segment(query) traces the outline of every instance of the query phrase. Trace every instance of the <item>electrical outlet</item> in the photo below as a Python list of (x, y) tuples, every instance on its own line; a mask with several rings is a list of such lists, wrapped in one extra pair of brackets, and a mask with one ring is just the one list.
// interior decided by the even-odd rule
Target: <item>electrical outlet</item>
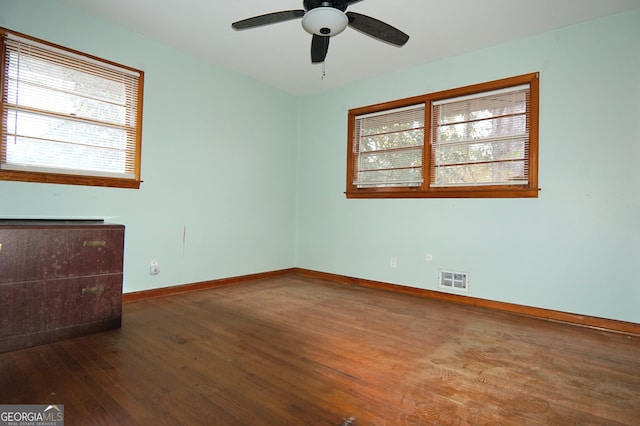
[(425, 257), (425, 261), (428, 262), (432, 262), (433, 258), (432, 254), (426, 254)]
[(391, 257), (390, 262), (390, 267), (395, 269), (396, 267), (397, 269), (397, 257)]
[(155, 260), (151, 260), (150, 269), (150, 274), (153, 275), (158, 275), (160, 272), (159, 264), (158, 260), (154, 259)]

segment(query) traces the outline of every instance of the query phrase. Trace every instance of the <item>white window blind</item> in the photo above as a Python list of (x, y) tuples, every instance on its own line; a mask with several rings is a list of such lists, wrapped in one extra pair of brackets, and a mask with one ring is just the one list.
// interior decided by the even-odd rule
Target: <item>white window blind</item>
[(378, 113), (360, 115), (355, 118), (355, 124), (353, 146), (354, 173), (353, 182), (358, 188), (375, 187), (411, 186), (420, 186), (423, 181), (422, 165), (423, 161), (425, 104), (419, 104), (411, 106), (393, 109)]
[(501, 185), (528, 185), (529, 175), (528, 164), (530, 103), (529, 84), (514, 87), (434, 102), (432, 104), (432, 127), (431, 142), (432, 156), (431, 187), (439, 187)]
[(0, 160), (0, 169), (132, 179), (139, 179), (139, 156), (138, 101), (141, 90), (141, 74), (130, 69), (81, 55), (11, 34), (6, 34), (4, 68), (5, 83), (2, 113), (3, 121)]

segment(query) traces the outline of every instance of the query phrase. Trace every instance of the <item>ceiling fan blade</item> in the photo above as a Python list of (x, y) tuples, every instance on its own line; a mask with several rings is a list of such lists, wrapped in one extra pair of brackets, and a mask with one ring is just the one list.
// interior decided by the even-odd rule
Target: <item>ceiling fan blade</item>
[(321, 36), (314, 34), (312, 39), (311, 48), (311, 57), (312, 63), (319, 63), (324, 62), (328, 51), (330, 36)]
[(363, 0), (334, 0), (332, 3), (333, 7), (338, 8), (344, 10), (343, 7), (345, 8), (350, 5), (359, 2)]
[(409, 36), (403, 32), (392, 26), (376, 19), (368, 16), (352, 12), (346, 12), (346, 14), (349, 19), (349, 26), (372, 37), (398, 46), (402, 46), (409, 40)]
[(301, 9), (299, 10), (292, 10), (276, 12), (253, 17), (232, 23), (232, 27), (237, 30), (247, 29), (281, 22), (304, 17), (305, 11)]

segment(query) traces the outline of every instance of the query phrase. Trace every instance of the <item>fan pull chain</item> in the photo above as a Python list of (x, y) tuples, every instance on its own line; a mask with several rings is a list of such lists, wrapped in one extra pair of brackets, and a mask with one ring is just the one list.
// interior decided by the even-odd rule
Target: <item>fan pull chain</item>
[(325, 75), (326, 77), (326, 64), (323, 60), (322, 65), (322, 72), (321, 79), (323, 82)]

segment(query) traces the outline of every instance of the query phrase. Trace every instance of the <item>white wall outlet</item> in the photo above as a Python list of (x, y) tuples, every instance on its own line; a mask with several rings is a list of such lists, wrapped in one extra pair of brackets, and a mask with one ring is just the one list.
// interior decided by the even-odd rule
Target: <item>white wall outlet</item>
[(398, 261), (397, 257), (391, 257), (390, 260), (390, 267), (395, 269), (396, 267), (397, 269), (397, 261)]
[(425, 261), (428, 262), (432, 262), (433, 258), (432, 254), (426, 254), (425, 257)]
[(153, 259), (152, 261), (151, 259), (150, 270), (150, 275), (158, 275), (160, 272), (159, 263), (157, 259)]

